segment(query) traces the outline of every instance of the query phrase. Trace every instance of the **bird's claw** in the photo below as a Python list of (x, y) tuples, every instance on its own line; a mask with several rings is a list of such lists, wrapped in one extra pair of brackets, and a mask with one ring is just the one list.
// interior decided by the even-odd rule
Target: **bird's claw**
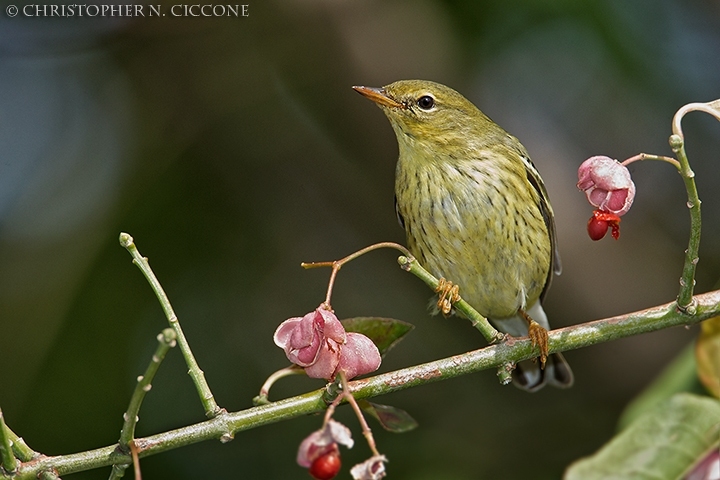
[(440, 295), (437, 304), (438, 309), (445, 315), (449, 315), (452, 309), (453, 304), (454, 304), (460, 300), (459, 291), (459, 286), (454, 284), (453, 283), (442, 278), (440, 278), (437, 286), (434, 291)]
[(540, 352), (539, 356), (541, 367), (543, 370), (549, 354), (549, 335), (547, 330), (536, 322), (527, 312), (520, 308), (519, 313), (525, 320), (528, 324), (528, 336), (530, 339), (533, 346), (538, 348)]
[(538, 348), (541, 351), (539, 356), (541, 367), (543, 370), (548, 356), (549, 344), (549, 338), (548, 331), (532, 319), (530, 319), (528, 329), (528, 334), (533, 346)]

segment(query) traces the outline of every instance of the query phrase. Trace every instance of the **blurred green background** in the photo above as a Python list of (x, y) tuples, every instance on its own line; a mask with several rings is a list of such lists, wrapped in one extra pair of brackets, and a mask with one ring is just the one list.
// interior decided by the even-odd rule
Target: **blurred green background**
[[(312, 311), (324, 298), (329, 270), (302, 270), (299, 262), (336, 259), (376, 241), (404, 241), (392, 207), (396, 140), (381, 111), (349, 89), (355, 84), (378, 86), (406, 78), (432, 79), (456, 88), (524, 143), (544, 177), (556, 213), (564, 272), (554, 283), (545, 308), (554, 327), (564, 326), (640, 309), (674, 300), (689, 231), (683, 184), (669, 165), (638, 162), (631, 167), (638, 190), (635, 206), (623, 221), (621, 239), (592, 243), (584, 228), (592, 210), (575, 187), (577, 166), (588, 156), (602, 154), (621, 159), (643, 152), (669, 155), (670, 118), (683, 103), (720, 98), (720, 3), (711, 0), (571, 1), (375, 0), (268, 0), (250, 3), (248, 18), (10, 18), (0, 13), (0, 404), (8, 424), (35, 449), (52, 456), (114, 444), (137, 375), (143, 372), (166, 323), (154, 295), (117, 240), (120, 230), (130, 233), (164, 285), (219, 404), (232, 411), (247, 408), (267, 375), (288, 363), (271, 338), (280, 321)], [(399, 436), (375, 429), (380, 450), (389, 457), (390, 479), (557, 479), (570, 462), (593, 452), (613, 435), (621, 409), (697, 334), (697, 327), (664, 331), (566, 353), (577, 377), (574, 389), (530, 394), (499, 385), (492, 371), (401, 392), (376, 400), (408, 410), (420, 423), (420, 429)], [(429, 316), (426, 307), (431, 291), (395, 265), (396, 252), (379, 251), (347, 265), (340, 273), (332, 301), (339, 318), (372, 314), (410, 321), (417, 327), (385, 360), (382, 372), (478, 348), (485, 342), (465, 321)], [(242, 433), (232, 443), (206, 442), (142, 460), (145, 479), (235, 478), (260, 479), (308, 478), (294, 460), (298, 444), (322, 422), (316, 415)], [(713, 288), (720, 272), (719, 123), (697, 112), (684, 121), (688, 153), (697, 176), (705, 221), (697, 283), (699, 293)], [(137, 433), (142, 437), (205, 419), (179, 351), (172, 350), (142, 408)], [(277, 399), (321, 387), (322, 382), (293, 377), (276, 385), (270, 398)], [(356, 448), (342, 453), (346, 469), (370, 455), (349, 410), (338, 414), (356, 433)], [(78, 479), (107, 479), (109, 468), (69, 476)]]

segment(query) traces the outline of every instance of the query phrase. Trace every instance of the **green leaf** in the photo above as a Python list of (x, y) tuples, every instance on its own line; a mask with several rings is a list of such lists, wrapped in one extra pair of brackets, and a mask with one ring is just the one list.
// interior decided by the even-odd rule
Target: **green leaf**
[(407, 334), (415, 327), (412, 324), (398, 320), (389, 318), (369, 317), (356, 317), (347, 319), (341, 321), (346, 331), (360, 333), (365, 335), (373, 341), (382, 355), (384, 355), (402, 339)]
[(361, 400), (357, 402), (364, 411), (379, 421), (383, 428), (394, 433), (403, 433), (412, 430), (418, 426), (417, 421), (410, 416), (407, 412), (401, 409), (391, 406), (373, 403), (366, 400)]
[(720, 437), (720, 401), (706, 397), (681, 392), (649, 411), (635, 421), (592, 456), (578, 461), (571, 465), (564, 476), (565, 480), (597, 480), (601, 479), (628, 480), (675, 480), (680, 478), (713, 447), (717, 448)]

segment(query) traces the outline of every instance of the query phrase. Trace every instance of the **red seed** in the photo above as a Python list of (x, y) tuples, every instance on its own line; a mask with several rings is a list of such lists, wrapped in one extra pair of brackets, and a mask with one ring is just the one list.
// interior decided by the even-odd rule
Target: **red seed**
[(334, 478), (338, 473), (341, 467), (341, 462), (339, 453), (335, 451), (331, 451), (322, 456), (318, 457), (312, 464), (309, 470), (310, 475), (317, 480), (329, 480)]
[(592, 240), (597, 241), (601, 239), (606, 235), (608, 227), (608, 222), (598, 219), (593, 215), (589, 220), (587, 226), (588, 234)]

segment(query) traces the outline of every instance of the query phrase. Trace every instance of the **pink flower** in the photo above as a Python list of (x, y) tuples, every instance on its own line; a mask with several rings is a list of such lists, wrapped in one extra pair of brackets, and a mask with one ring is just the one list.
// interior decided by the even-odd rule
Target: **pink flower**
[(357, 333), (346, 333), (342, 324), (333, 312), (321, 306), (303, 317), (291, 318), (283, 322), (277, 329), (274, 335), (274, 342), (285, 351), (287, 358), (293, 363), (305, 368), (306, 374), (313, 378), (333, 379), (339, 371), (343, 371), (348, 379), (377, 370), (381, 362), (380, 353), (372, 341), (364, 335)]
[(590, 204), (602, 211), (611, 213), (620, 216), (625, 215), (632, 205), (636, 190), (628, 169), (618, 161), (605, 156), (596, 156), (588, 159), (581, 164), (578, 170), (578, 179), (577, 187), (584, 191)]
[(347, 334), (347, 340), (346, 344), (342, 346), (337, 371), (344, 371), (347, 379), (375, 371), (379, 368), (381, 361), (380, 353), (374, 343), (365, 335), (358, 333), (351, 332)]
[(277, 345), (285, 350), (287, 358), (293, 363), (303, 367), (307, 367), (316, 364), (323, 349), (323, 342), (331, 341), (333, 347), (346, 342), (346, 334), (342, 325), (332, 312), (321, 307), (304, 316), (291, 318), (282, 323), (275, 331), (274, 340)]

